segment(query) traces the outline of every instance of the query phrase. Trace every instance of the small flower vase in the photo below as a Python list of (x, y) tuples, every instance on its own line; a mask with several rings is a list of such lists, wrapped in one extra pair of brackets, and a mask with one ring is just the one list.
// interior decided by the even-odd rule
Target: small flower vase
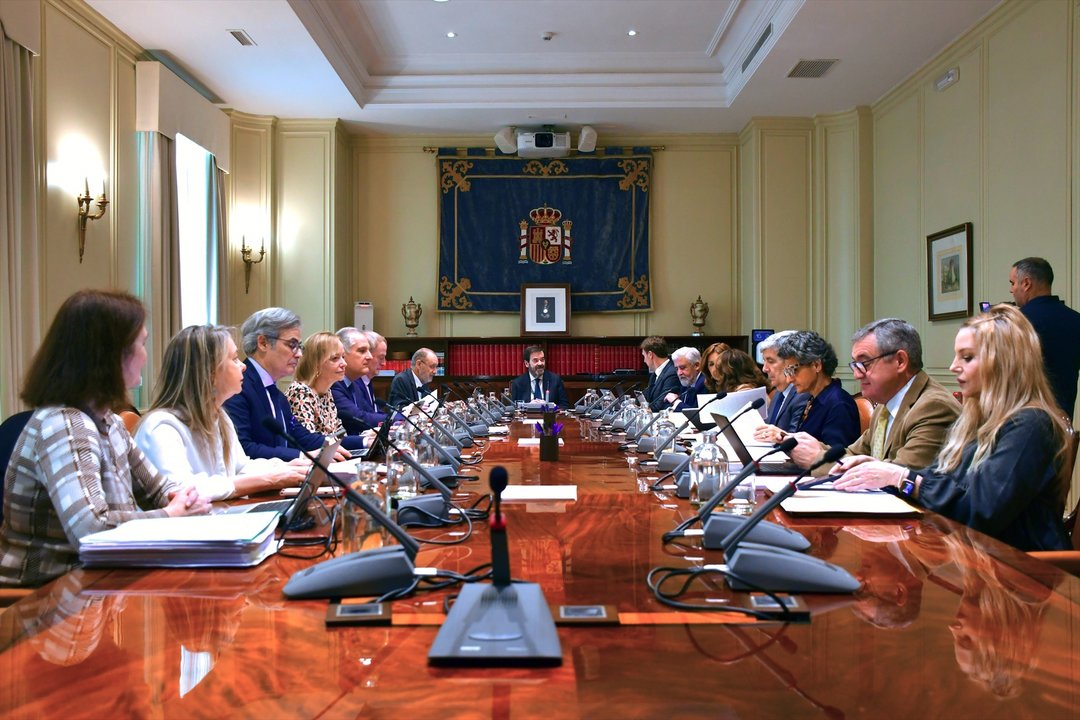
[(541, 461), (558, 461), (559, 457), (559, 437), (556, 435), (542, 435), (539, 439), (539, 452)]

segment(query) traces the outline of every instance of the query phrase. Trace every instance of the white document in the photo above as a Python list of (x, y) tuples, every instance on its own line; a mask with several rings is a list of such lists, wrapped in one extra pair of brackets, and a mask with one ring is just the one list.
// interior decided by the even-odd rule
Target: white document
[(784, 511), (793, 514), (850, 515), (878, 516), (883, 515), (910, 515), (922, 513), (920, 509), (889, 493), (879, 491), (859, 492), (848, 492), (832, 490), (815, 490), (799, 491), (793, 496), (783, 501), (780, 505)]
[[(537, 437), (533, 438), (518, 438), (518, 445), (522, 447), (533, 446), (539, 446), (540, 442), (540, 438)], [(565, 444), (563, 438), (559, 437), (559, 446), (563, 446)]]
[(577, 498), (577, 485), (508, 485), (502, 493), (501, 498), (503, 502), (567, 501), (576, 502)]

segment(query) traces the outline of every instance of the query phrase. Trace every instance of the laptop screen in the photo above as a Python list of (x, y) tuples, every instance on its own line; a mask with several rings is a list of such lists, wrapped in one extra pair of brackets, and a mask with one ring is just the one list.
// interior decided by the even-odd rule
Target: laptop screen
[(283, 515), (282, 527), (288, 528), (298, 519), (302, 517), (311, 498), (315, 496), (318, 490), (328, 479), (325, 472), (318, 465), (326, 466), (333, 461), (340, 443), (340, 439), (327, 437), (318, 456), (319, 464), (312, 464), (305, 479), (293, 501)]

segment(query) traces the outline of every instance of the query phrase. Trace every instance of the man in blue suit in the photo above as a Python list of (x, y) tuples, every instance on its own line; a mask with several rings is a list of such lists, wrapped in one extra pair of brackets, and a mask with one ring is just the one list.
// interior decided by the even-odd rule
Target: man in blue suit
[(376, 429), (382, 422), (386, 413), (378, 411), (378, 402), (370, 385), (372, 371), (376, 366), (376, 361), (373, 355), (372, 339), (371, 334), (361, 331), (354, 327), (345, 327), (336, 332), (344, 347), (346, 367), (344, 379), (331, 385), (331, 391), (337, 410), (338, 416), (348, 433), (357, 434), (369, 429)]
[(524, 373), (513, 380), (510, 385), (512, 402), (527, 402), (538, 400), (553, 403), (562, 408), (567, 408), (570, 404), (562, 379), (556, 374), (546, 370), (546, 359), (544, 349), (538, 346), (529, 346), (523, 350), (523, 359), (526, 369)]
[(1010, 291), (1018, 308), (1032, 324), (1040, 339), (1046, 374), (1055, 398), (1067, 416), (1072, 419), (1076, 398), (1078, 373), (1080, 373), (1080, 314), (1068, 307), (1051, 291), (1054, 275), (1051, 265), (1044, 258), (1030, 257), (1016, 262), (1009, 271)]
[(650, 371), (649, 382), (644, 394), (651, 410), (656, 412), (671, 405), (667, 399), (669, 393), (673, 393), (677, 396), (681, 394), (682, 388), (674, 364), (670, 361), (668, 347), (665, 339), (657, 336), (651, 336), (644, 339), (640, 346), (644, 363)]
[(429, 385), (438, 369), (439, 361), (438, 356), (431, 350), (427, 348), (419, 348), (412, 357), (411, 367), (399, 373), (393, 378), (390, 389), (388, 402), (392, 407), (399, 408), (414, 402), (433, 393)]
[[(271, 418), (286, 432), (297, 440), (303, 449), (309, 451), (319, 450), (324, 441), (324, 436), (310, 431), (295, 420), (287, 399), (277, 386), (277, 381), (293, 374), (302, 353), (300, 319), (295, 313), (283, 308), (266, 308), (251, 315), (241, 326), (241, 343), (246, 356), (242, 390), (225, 402), (224, 406), (232, 421), (245, 454), (253, 458), (277, 458), (290, 461), (300, 456), (300, 450), (263, 426), (264, 418)], [(346, 450), (339, 448), (337, 459), (342, 460), (350, 456)]]
[(680, 348), (671, 354), (671, 360), (674, 365), (682, 390), (678, 393), (669, 393), (665, 398), (673, 410), (680, 410), (684, 408), (697, 408), (697, 395), (704, 390), (704, 376), (700, 371), (700, 365), (701, 355), (698, 349), (689, 346)]
[(809, 399), (809, 394), (797, 392), (789, 377), (784, 372), (784, 364), (780, 359), (777, 352), (778, 347), (783, 338), (792, 335), (797, 331), (787, 330), (772, 334), (758, 345), (758, 349), (761, 354), (764, 371), (775, 388), (767, 411), (766, 422), (761, 436), (755, 435), (756, 439), (772, 442), (771, 435), (767, 434), (769, 427), (775, 427), (785, 433), (794, 432)]

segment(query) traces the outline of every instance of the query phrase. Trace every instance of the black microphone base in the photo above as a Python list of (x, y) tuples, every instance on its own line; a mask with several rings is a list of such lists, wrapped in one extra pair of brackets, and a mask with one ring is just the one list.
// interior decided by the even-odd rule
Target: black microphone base
[(738, 578), (729, 575), (725, 578), (731, 588), (737, 590), (765, 590), (773, 592), (852, 593), (859, 589), (861, 583), (846, 570), (815, 557), (789, 550), (742, 541), (725, 561), (728, 567)]
[[(451, 489), (456, 488), (458, 484), (457, 475), (457, 469), (449, 465), (438, 465), (434, 466), (425, 466), (424, 469), (437, 479), (442, 481), (444, 485)], [(427, 489), (432, 487), (430, 482), (422, 476), (420, 478), (421, 488)]]
[(674, 471), (680, 472), (686, 468), (690, 461), (690, 456), (683, 453), (673, 452), (665, 452), (660, 455), (657, 464), (657, 471), (662, 473)]
[(410, 526), (437, 527), (451, 522), (448, 504), (440, 494), (424, 495), (398, 501), (396, 520), (399, 525)]
[(454, 436), (457, 441), (461, 443), (462, 447), (468, 448), (473, 447), (474, 443), (472, 437), (466, 433), (462, 432), (455, 432)]
[(322, 562), (295, 573), (283, 589), (284, 596), (291, 599), (302, 599), (379, 596), (395, 590), (405, 589), (414, 582), (414, 563), (402, 546), (392, 546), (353, 553)]
[(490, 430), (488, 424), (473, 424), (469, 426), (470, 433), (474, 436), (485, 437), (490, 436)]
[[(802, 534), (770, 521), (762, 521), (748, 533), (745, 540), (753, 543), (803, 552), (810, 548), (810, 543)], [(730, 533), (747, 522), (748, 517), (729, 513), (715, 512), (709, 514), (704, 523), (703, 545), (707, 549), (723, 549), (723, 541)]]
[(532, 583), (514, 583), (504, 586), (474, 583), (463, 586), (435, 639), (428, 656), (429, 665), (453, 667), (554, 667), (562, 664), (562, 651), (550, 609), (539, 585)]

